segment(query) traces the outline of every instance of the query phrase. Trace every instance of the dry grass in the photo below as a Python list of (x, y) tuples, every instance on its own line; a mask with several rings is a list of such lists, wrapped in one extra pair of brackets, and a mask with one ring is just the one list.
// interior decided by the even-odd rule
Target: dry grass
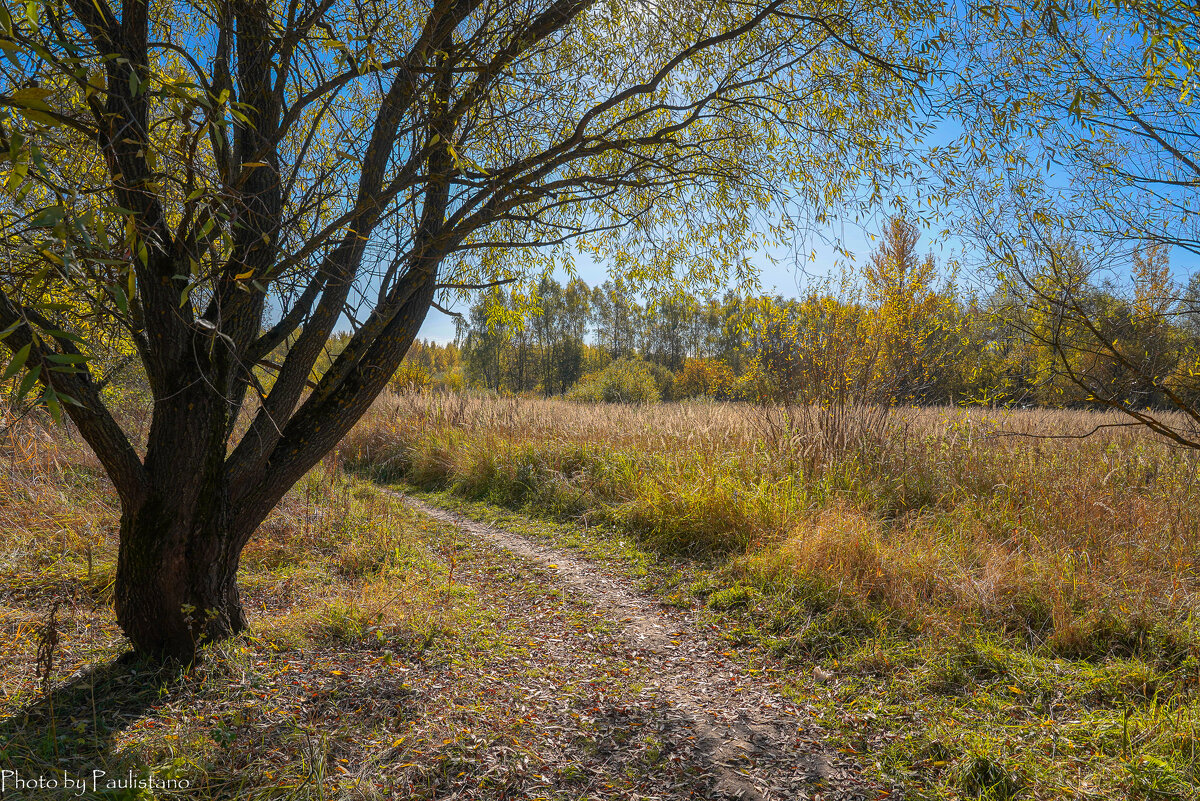
[(589, 553), (642, 580), (668, 604), (699, 606), (731, 646), (773, 652), (788, 669), (795, 695), (812, 706), (833, 739), (910, 797), (922, 799), (1200, 799), (1196, 698), (1200, 688), (1200, 637), (1198, 633), (1200, 510), (1196, 455), (1173, 449), (1115, 416), (1081, 411), (914, 409), (893, 411), (884, 436), (864, 436), (842, 451), (811, 444), (824, 433), (820, 409), (794, 414), (725, 403), (622, 407), (520, 399), (409, 396), (385, 399), (341, 446), (344, 463), (383, 480), (401, 480), (437, 492), (434, 500)]
[(1173, 449), (1137, 428), (1111, 426), (1083, 439), (1029, 437), (1079, 435), (1123, 418), (1083, 411), (902, 410), (894, 413), (888, 438), (833, 460), (790, 458), (803, 447), (803, 430), (778, 424), (780, 413), (743, 405), (702, 403), (649, 406), (584, 405), (551, 400), (409, 395), (384, 400), (342, 445), (343, 458), (383, 477), (401, 477), (422, 486), (454, 486), (459, 493), (512, 505), (530, 504), (555, 514), (611, 524), (639, 533), (663, 552), (739, 555), (738, 569), (761, 576), (792, 572), (835, 588), (850, 600), (886, 610), (912, 627), (986, 627), (1023, 636), (1070, 656), (1142, 647), (1151, 634), (1167, 659), (1187, 651), (1182, 626), (1200, 600), (1200, 496), (1195, 455)]
[[(393, 496), (342, 474), (333, 458), (309, 474), (270, 517), (244, 552), (239, 577), (252, 630), (247, 635), (207, 647), (198, 666), (158, 666), (128, 658), (110, 606), (118, 513), (112, 488), (100, 477), (93, 458), (67, 433), (24, 420), (6, 448), (0, 479), (0, 769), (28, 778), (91, 777), (94, 770), (159, 782), (153, 792), (89, 787), (82, 797), (184, 799), (343, 799), (699, 797), (708, 785), (703, 760), (668, 700), (644, 691), (644, 666), (619, 646), (611, 620), (555, 588), (548, 575), (403, 507)], [(9, 774), (5, 798), (75, 799), (77, 789), (15, 791)], [(50, 619), (56, 622), (50, 670), (38, 667)]]
[(100, 466), (91, 451), (75, 440), (56, 436), (40, 420), (19, 419), (0, 408), (0, 564), (36, 564), (44, 568), (86, 556), (88, 550), (101, 547), (112, 522), (95, 507), (96, 502), (112, 511), (111, 501), (99, 487), (104, 483)]
[[(134, 679), (109, 664), (123, 646), (108, 609), (118, 509), (93, 457), (76, 441), (28, 419), (7, 430), (0, 446), (0, 710), (6, 736), (0, 766), (48, 769), (96, 764), (188, 774), (212, 797), (336, 797), (361, 777), (339, 772), (344, 759), (390, 770), (387, 786), (440, 792), (490, 749), (487, 738), (469, 757), (441, 734), (440, 723), (396, 716), (414, 697), (407, 685), (431, 648), (450, 662), (478, 660), (487, 672), (525, 646), (527, 631), (498, 644), (489, 614), (519, 590), (507, 579), (481, 599), (454, 582), (459, 546), (399, 511), (380, 494), (341, 479), (337, 463), (566, 521), (572, 537), (634, 548), (668, 602), (705, 603), (725, 636), (750, 648), (768, 648), (795, 668), (796, 691), (809, 699), (832, 737), (919, 798), (1198, 798), (1195, 694), (1200, 688), (1200, 655), (1194, 624), (1199, 511), (1195, 456), (1171, 449), (1135, 429), (1110, 428), (1088, 439), (1032, 439), (1001, 435), (1082, 433), (1112, 418), (1083, 412), (912, 410), (894, 415), (889, 436), (840, 455), (813, 457), (804, 423), (783, 425), (752, 407), (712, 404), (641, 407), (586, 406), (564, 402), (411, 396), (384, 399), (326, 466), (310, 475), (275, 512), (244, 554), (242, 581), (256, 636), (215, 654), (210, 666), (183, 682)], [(107, 711), (85, 693), (69, 713), (46, 706), (34, 655), (50, 610), (57, 601), (58, 641), (50, 684), (82, 672), (110, 686)], [(517, 726), (489, 690), (453, 685), (478, 704), (452, 723), (464, 731)], [(421, 693), (441, 698), (444, 672), (430, 665)], [(818, 685), (807, 680), (815, 660), (835, 677)], [(493, 555), (475, 554), (475, 572), (491, 576)], [(531, 610), (547, 606), (539, 588), (526, 587)], [(436, 766), (461, 757), (452, 774)]]
[[(290, 708), (263, 706), (262, 685), (287, 687), (288, 702), (303, 707), (308, 687), (347, 675), (368, 684), (383, 682), (385, 694), (400, 692), (392, 677), (459, 623), (461, 592), (446, 580), (447, 566), (426, 547), (421, 520), (372, 487), (349, 484), (335, 467), (319, 467), (285, 498), (244, 552), (240, 582), (253, 636), (214, 647), (203, 665), (195, 670), (161, 669), (121, 657), (128, 647), (116, 626), (111, 607), (119, 515), (115, 494), (90, 451), (68, 432), (26, 419), (10, 421), (0, 448), (0, 758), (0, 767), (28, 776), (89, 776), (94, 769), (120, 775), (188, 776), (192, 790), (174, 797), (277, 797), (283, 786), (292, 797), (333, 798), (354, 778), (337, 772), (334, 750), (386, 748), (396, 739), (364, 722), (360, 728), (388, 744), (358, 739), (335, 720), (307, 719)], [(260, 750), (229, 748), (235, 732), (263, 742)], [(387, 656), (389, 668), (365, 669)], [(255, 722), (230, 724), (232, 714)], [(358, 745), (324, 745), (329, 738)]]

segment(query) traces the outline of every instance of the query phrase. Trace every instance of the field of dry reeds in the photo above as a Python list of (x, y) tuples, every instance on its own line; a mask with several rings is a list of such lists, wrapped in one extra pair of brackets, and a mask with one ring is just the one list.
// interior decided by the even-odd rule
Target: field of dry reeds
[(1200, 598), (1200, 489), (1196, 454), (1171, 447), (1117, 416), (1084, 411), (924, 409), (894, 411), (877, 436), (835, 453), (809, 447), (817, 427), (793, 412), (744, 405), (707, 403), (648, 406), (584, 405), (553, 400), (495, 399), (457, 395), (410, 395), (388, 399), (342, 446), (345, 460), (368, 465), (377, 478), (402, 477), (415, 485), (453, 487), (460, 494), (628, 528), (659, 551), (695, 556), (742, 554), (745, 570), (812, 577), (915, 628), (973, 626), (1020, 634), (1063, 655), (1086, 656), (1153, 647), (1165, 658), (1187, 645), (1182, 627)]
[(770, 650), (795, 671), (799, 693), (815, 691), (807, 672), (816, 664), (841, 676), (829, 699), (832, 725), (851, 732), (847, 703), (874, 724), (902, 734), (898, 745), (847, 739), (847, 747), (874, 750), (884, 773), (921, 789), (917, 797), (1114, 797), (1192, 798), (1197, 791), (1193, 705), (1200, 678), (1196, 609), (1200, 598), (1200, 491), (1197, 454), (1172, 447), (1118, 415), (1084, 411), (931, 408), (883, 410), (780, 409), (738, 404), (591, 405), (554, 400), (415, 394), (386, 398), (342, 444), (339, 459), (381, 482), (404, 482), (486, 516), (501, 508), (549, 523), (538, 530), (564, 542), (629, 540), (641, 561), (663, 565), (657, 587), (667, 601), (704, 607), (737, 644)]

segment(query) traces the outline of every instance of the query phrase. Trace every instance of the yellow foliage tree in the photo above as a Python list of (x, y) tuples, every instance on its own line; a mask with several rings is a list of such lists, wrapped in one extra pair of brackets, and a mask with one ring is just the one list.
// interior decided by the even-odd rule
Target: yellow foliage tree
[(714, 358), (694, 358), (687, 358), (673, 379), (672, 396), (676, 400), (700, 397), (725, 399), (731, 396), (735, 377), (727, 364)]
[[(198, 643), (227, 637), (247, 625), (236, 582), (239, 554), (278, 500), (344, 435), (388, 384), (428, 314), (446, 295), (486, 288), (570, 262), (579, 249), (598, 255), (635, 284), (718, 284), (747, 277), (749, 250), (783, 240), (789, 221), (757, 222), (800, 198), (818, 214), (865, 188), (868, 200), (908, 166), (895, 129), (918, 126), (907, 101), (927, 65), (921, 42), (937, 3), (868, 1), (844, 8), (816, 2), (675, 0), (648, 5), (566, 0), (431, 2), (232, 0), (27, 0), (16, 14), (0, 3), (0, 157), (0, 241), (8, 256), (0, 273), (0, 346), (11, 355), (2, 375), (40, 384), (47, 408), (68, 413), (112, 480), (123, 508), (114, 596), (118, 621), (138, 651), (191, 659)], [(138, 449), (106, 404), (90, 359), (96, 330), (128, 334), (154, 400), (146, 447)], [(255, 369), (287, 342), (268, 389)], [(328, 345), (344, 319), (353, 329), (335, 348)], [(249, 407), (253, 418), (245, 428), (234, 424)]]
[(862, 270), (871, 309), (869, 339), (879, 347), (880, 374), (886, 378), (896, 396), (912, 400), (920, 399), (922, 392), (940, 379), (939, 372), (946, 369), (944, 357), (946, 349), (953, 346), (956, 338), (948, 328), (952, 321), (951, 296), (937, 290), (938, 268), (931, 253), (921, 257), (918, 253), (919, 232), (915, 223), (898, 214), (889, 218), (884, 227), (880, 245)]

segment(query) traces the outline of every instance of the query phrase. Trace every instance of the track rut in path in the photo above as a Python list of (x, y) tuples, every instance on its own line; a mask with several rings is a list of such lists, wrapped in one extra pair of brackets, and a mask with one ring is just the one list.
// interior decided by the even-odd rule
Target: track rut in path
[(632, 659), (643, 666), (646, 678), (689, 722), (713, 780), (711, 798), (780, 801), (804, 798), (831, 799), (877, 799), (895, 796), (862, 778), (856, 765), (824, 744), (820, 733), (811, 726), (807, 710), (781, 696), (773, 682), (762, 674), (751, 674), (726, 657), (688, 615), (668, 609), (629, 585), (624, 579), (600, 572), (593, 563), (560, 549), (542, 545), (500, 527), (488, 525), (395, 491), (404, 503), (419, 512), (553, 572), (564, 588), (594, 604), (620, 625)]

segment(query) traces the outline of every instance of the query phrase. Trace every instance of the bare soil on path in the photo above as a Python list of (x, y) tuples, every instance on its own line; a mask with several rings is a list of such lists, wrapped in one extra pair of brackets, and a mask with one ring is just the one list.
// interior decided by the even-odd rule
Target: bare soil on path
[[(897, 793), (866, 782), (852, 760), (823, 744), (823, 733), (811, 724), (811, 710), (785, 698), (769, 672), (749, 668), (723, 650), (716, 631), (699, 623), (692, 614), (665, 606), (635, 589), (625, 578), (604, 573), (591, 562), (563, 550), (538, 544), (516, 533), (480, 522), (398, 492), (394, 495), (416, 511), (454, 528), (490, 547), (499, 548), (554, 576), (565, 596), (593, 606), (617, 626), (624, 659), (640, 667), (641, 680), (666, 702), (673, 725), (666, 728), (667, 736), (678, 739), (676, 752), (686, 754), (708, 779), (708, 798), (770, 801), (898, 798)], [(572, 650), (549, 647), (553, 661), (572, 660)]]

